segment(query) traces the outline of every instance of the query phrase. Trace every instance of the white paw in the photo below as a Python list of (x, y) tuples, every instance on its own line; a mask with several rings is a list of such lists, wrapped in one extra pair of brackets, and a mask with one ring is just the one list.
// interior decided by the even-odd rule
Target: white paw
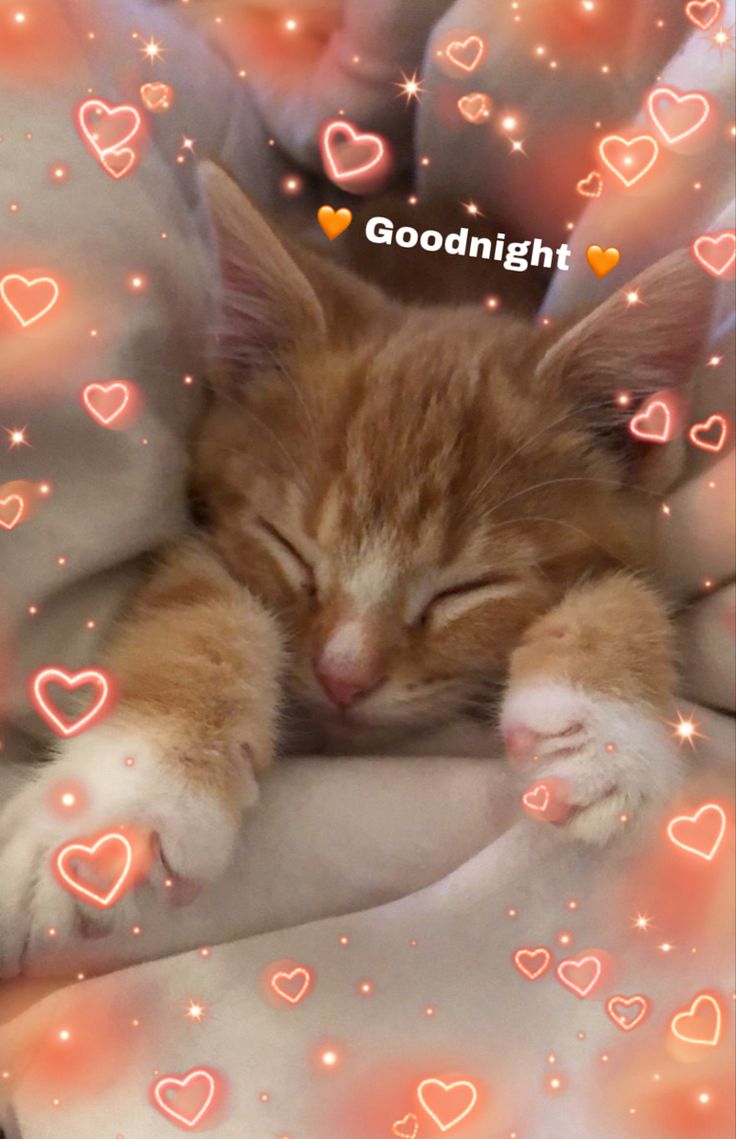
[[(558, 682), (536, 681), (513, 687), (507, 695), (500, 720), (510, 757), (520, 765), (526, 779), (525, 787), (534, 789), (528, 804), (542, 816), (563, 824), (573, 838), (602, 845), (637, 821), (648, 807), (667, 802), (680, 782), (684, 772), (665, 725), (636, 705)], [(537, 786), (549, 779), (550, 807), (546, 807), (544, 791), (536, 792)]]
[[(170, 741), (154, 732), (108, 723), (62, 744), (56, 759), (39, 767), (32, 780), (0, 810), (0, 978), (31, 970), (49, 956), (73, 963), (73, 945), (78, 936), (103, 936), (124, 931), (129, 937), (137, 919), (136, 888), (154, 888), (169, 906), (193, 897), (194, 887), (216, 879), (229, 862), (237, 832), (239, 812), (186, 782), (173, 763), (163, 760)], [(120, 831), (135, 853), (134, 862), (113, 901), (104, 903), (110, 884), (117, 882), (118, 870), (102, 869), (92, 855), (66, 857), (62, 864), (68, 875), (104, 900), (97, 903), (64, 882), (59, 867), (59, 851), (72, 842), (92, 847), (101, 835)], [(98, 852), (98, 858), (115, 854), (125, 871), (125, 844), (117, 840)]]

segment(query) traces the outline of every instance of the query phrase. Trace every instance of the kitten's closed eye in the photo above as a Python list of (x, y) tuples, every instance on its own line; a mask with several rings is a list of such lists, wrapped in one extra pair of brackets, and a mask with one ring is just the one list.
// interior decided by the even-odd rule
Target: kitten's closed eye
[(256, 520), (267, 545), (284, 571), (289, 581), (306, 592), (309, 597), (315, 597), (317, 593), (317, 586), (313, 567), (303, 554), (298, 550), (294, 543), (278, 530), (274, 525), (259, 516)]
[(478, 578), (442, 590), (432, 597), (419, 615), (418, 623), (425, 626), (431, 621), (443, 623), (454, 619), (466, 611), (489, 600), (507, 596), (517, 591), (520, 584), (519, 578), (511, 574), (499, 572), (486, 574)]

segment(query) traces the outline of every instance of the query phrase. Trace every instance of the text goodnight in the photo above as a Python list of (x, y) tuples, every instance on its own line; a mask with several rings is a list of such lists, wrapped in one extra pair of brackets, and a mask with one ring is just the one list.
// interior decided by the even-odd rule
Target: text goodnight
[(412, 248), (417, 245), (426, 252), (436, 252), (442, 249), (449, 254), (497, 261), (507, 270), (518, 272), (543, 264), (547, 268), (555, 267), (564, 271), (569, 270), (570, 247), (564, 243), (555, 249), (544, 245), (540, 239), (506, 243), (506, 234), (497, 234), (495, 238), (471, 236), (467, 227), (446, 235), (431, 229), (420, 231), (410, 226), (402, 226), (396, 230), (392, 220), (384, 217), (373, 217), (366, 223), (365, 236), (374, 244), (396, 245), (403, 248)]

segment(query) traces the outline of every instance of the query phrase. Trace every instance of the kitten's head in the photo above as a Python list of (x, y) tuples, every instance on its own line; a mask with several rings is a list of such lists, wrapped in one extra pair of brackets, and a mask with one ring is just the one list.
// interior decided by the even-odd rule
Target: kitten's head
[[(341, 747), (441, 721), (477, 706), (504, 677), (508, 658), (527, 625), (581, 576), (607, 566), (641, 564), (658, 494), (673, 478), (677, 445), (647, 448), (626, 431), (626, 417), (648, 394), (687, 380), (708, 315), (709, 281), (686, 254), (674, 254), (635, 282), (642, 303), (632, 306), (618, 293), (578, 323), (550, 331), (469, 308), (401, 306), (333, 264), (303, 250), (287, 249), (225, 174), (212, 168), (206, 176), (223, 257), (223, 316), (214, 402), (200, 439), (195, 474), (196, 493), (206, 504), (214, 540), (229, 569), (278, 614), (290, 642), (292, 700)], [(625, 416), (617, 398), (623, 389), (631, 395)]]

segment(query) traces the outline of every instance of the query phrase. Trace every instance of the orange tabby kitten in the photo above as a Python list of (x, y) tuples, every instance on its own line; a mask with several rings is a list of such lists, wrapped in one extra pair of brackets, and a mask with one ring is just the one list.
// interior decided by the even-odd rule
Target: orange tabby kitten
[[(618, 292), (580, 321), (545, 329), (470, 307), (411, 308), (306, 250), (287, 249), (229, 179), (211, 167), (206, 179), (223, 255), (222, 331), (213, 405), (200, 435), (194, 474), (197, 497), (207, 510), (207, 533), (170, 549), (124, 615), (106, 663), (121, 682), (122, 701), (111, 719), (66, 744), (41, 778), (18, 797), (5, 817), (0, 856), (0, 968), (11, 973), (54, 924), (60, 941), (77, 930), (76, 906), (42, 867), (58, 843), (126, 820), (156, 835), (167, 874), (201, 883), (218, 877), (230, 859), (242, 809), (255, 798), (255, 776), (273, 760), (280, 729), (302, 743), (335, 751), (389, 750), (407, 735), (471, 712), (493, 718), (493, 696), (505, 691), (500, 719), (512, 755), (540, 757), (534, 772), (564, 776), (569, 790), (568, 833), (580, 841), (605, 842), (646, 805), (668, 794), (678, 771), (662, 725), (673, 683), (673, 639), (665, 606), (644, 574), (659, 496), (677, 474), (679, 446), (646, 446), (630, 436), (615, 394), (625, 388), (635, 406), (655, 390), (688, 381), (708, 318), (711, 282), (684, 252), (673, 254), (635, 280), (641, 303), (630, 307)], [(65, 776), (84, 784), (90, 801), (84, 816), (62, 823), (41, 808), (49, 787)], [(105, 920), (120, 921), (124, 900)]]

